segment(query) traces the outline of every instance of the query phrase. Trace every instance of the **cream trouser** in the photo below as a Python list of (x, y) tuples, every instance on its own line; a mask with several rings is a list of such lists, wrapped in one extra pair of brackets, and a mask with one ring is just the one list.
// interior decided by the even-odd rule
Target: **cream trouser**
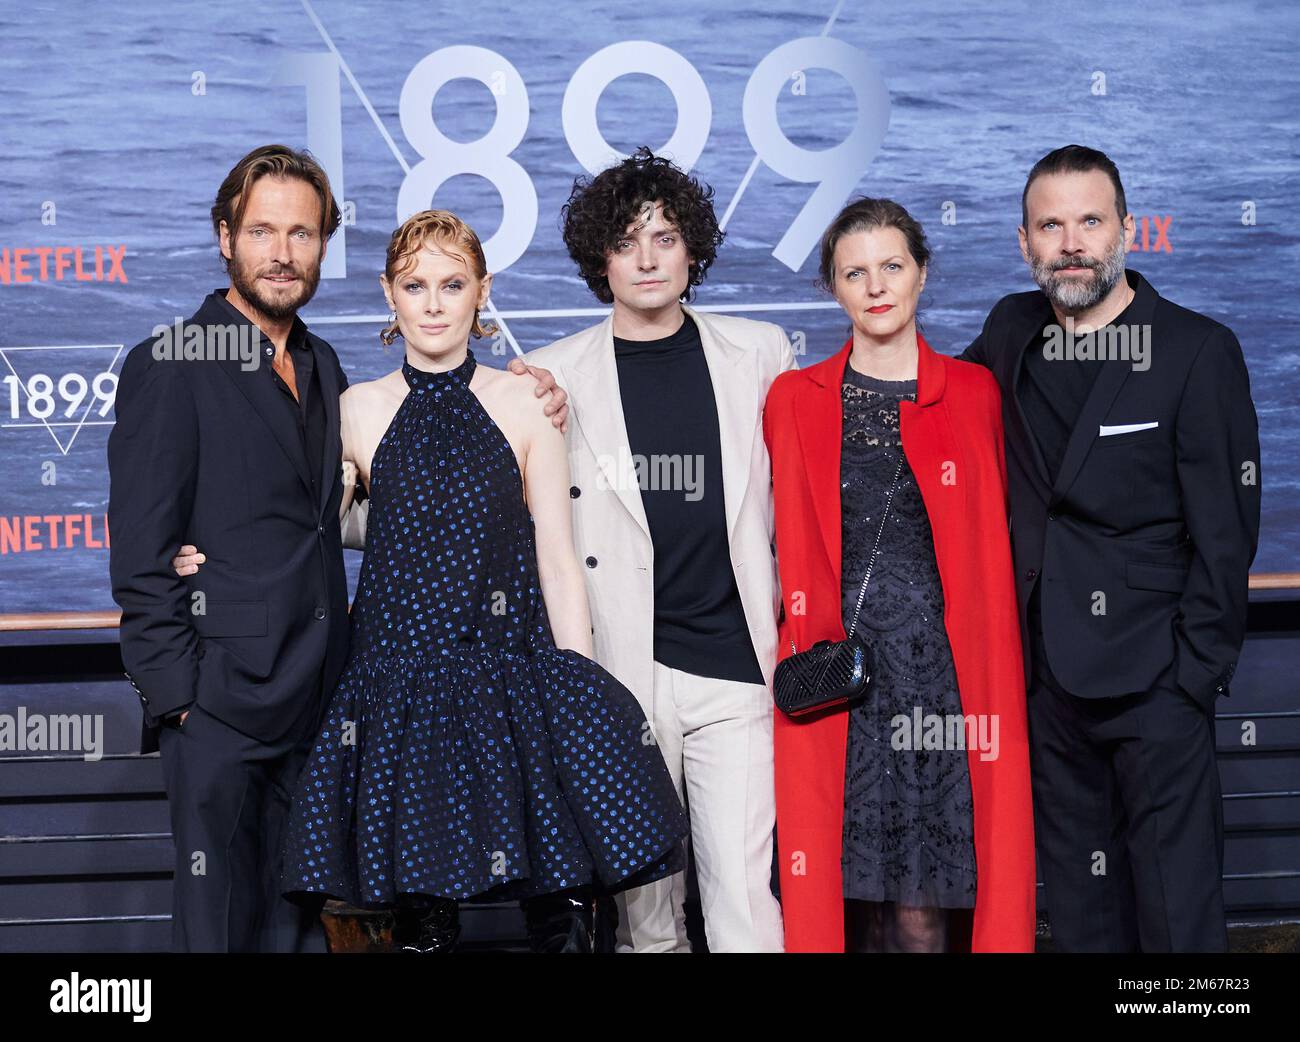
[[(678, 792), (688, 806), (694, 855), (709, 952), (782, 952), (783, 931), (780, 907), (770, 888), (775, 815), (773, 765), (773, 703), (766, 685), (705, 678), (655, 663), (650, 724)], [(680, 873), (617, 896), (620, 921), (617, 938), (618, 952), (690, 952), (684, 924), (685, 873)]]

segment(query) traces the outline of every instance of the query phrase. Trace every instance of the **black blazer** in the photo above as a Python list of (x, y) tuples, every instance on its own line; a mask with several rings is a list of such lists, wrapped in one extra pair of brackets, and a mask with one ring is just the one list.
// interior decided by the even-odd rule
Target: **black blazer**
[[(1052, 483), (1015, 391), (1026, 350), (1039, 348), (1038, 332), (1053, 315), (1048, 299), (1040, 290), (1006, 296), (991, 310), (980, 335), (960, 357), (989, 367), (1001, 386), (1010, 490), (1013, 546), (1028, 680), (1033, 675), (1025, 606), (1039, 581), (1043, 639), (1051, 671), (1067, 690), (1086, 699), (1146, 692), (1167, 669), (1186, 692), (1207, 708), (1228, 687), (1245, 633), (1249, 569), (1258, 541), (1260, 502), (1258, 425), (1240, 344), (1227, 326), (1161, 298), (1139, 273), (1127, 272), (1135, 297), (1125, 322), (1150, 325), (1149, 368), (1138, 372), (1128, 360), (1105, 361), (1068, 442), (1057, 480)], [(1155, 425), (1102, 437), (1100, 427)]]
[[(159, 720), (196, 702), (215, 717), (262, 741), (275, 741), (333, 689), (348, 651), (347, 593), (338, 518), (342, 489), (338, 399), (347, 382), (332, 348), (308, 332), (326, 418), (323, 459), (308, 461), (296, 422), (260, 358), (257, 369), (245, 369), (239, 360), (156, 360), (152, 337), (133, 348), (122, 367), (116, 399), (116, 422), (108, 439), (112, 595), (122, 609), (120, 636), (123, 663), (144, 707), (143, 753), (156, 749)], [(236, 323), (232, 307), (212, 293), (188, 322), (201, 325)], [(181, 544), (195, 543), (207, 556), (197, 575), (180, 578), (169, 563)], [(309, 466), (316, 473), (318, 494), (312, 495)], [(201, 614), (193, 593), (204, 594)]]

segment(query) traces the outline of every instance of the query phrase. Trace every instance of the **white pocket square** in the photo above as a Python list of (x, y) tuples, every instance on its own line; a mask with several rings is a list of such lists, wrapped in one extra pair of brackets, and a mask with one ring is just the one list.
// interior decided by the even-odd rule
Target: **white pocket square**
[(1134, 432), (1158, 427), (1158, 421), (1150, 421), (1152, 422), (1115, 425), (1099, 425), (1099, 437), (1103, 437)]

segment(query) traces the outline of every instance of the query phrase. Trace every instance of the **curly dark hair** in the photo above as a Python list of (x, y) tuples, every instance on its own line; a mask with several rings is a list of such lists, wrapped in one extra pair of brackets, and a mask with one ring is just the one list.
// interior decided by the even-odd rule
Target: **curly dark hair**
[(713, 188), (680, 170), (670, 160), (655, 155), (650, 149), (642, 145), (630, 157), (590, 178), (576, 177), (569, 199), (561, 211), (564, 243), (591, 291), (602, 303), (612, 303), (614, 298), (604, 273), (608, 254), (626, 234), (627, 227), (638, 217), (647, 202), (661, 202), (665, 218), (675, 225), (691, 258), (687, 287), (680, 298), (688, 303), (693, 297), (692, 288), (702, 283), (724, 238), (713, 207)]

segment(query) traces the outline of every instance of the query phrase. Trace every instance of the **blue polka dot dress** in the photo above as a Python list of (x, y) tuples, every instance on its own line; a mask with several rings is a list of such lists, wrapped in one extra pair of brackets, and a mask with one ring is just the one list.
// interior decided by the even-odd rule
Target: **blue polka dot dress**
[(538, 578), (532, 521), (523, 497), (521, 475), (510, 444), (468, 387), (477, 364), (471, 352), (458, 368), (437, 374), (402, 365), (410, 390), (374, 454), (366, 549), (351, 618), (351, 653), (296, 791), (286, 841), (282, 887), (288, 895), (324, 894), (360, 907), (390, 906), (403, 891), (459, 899), (516, 899), (595, 882), (614, 892), (681, 871), (686, 820), (666, 767), (635, 697), (594, 661), (554, 645)]

